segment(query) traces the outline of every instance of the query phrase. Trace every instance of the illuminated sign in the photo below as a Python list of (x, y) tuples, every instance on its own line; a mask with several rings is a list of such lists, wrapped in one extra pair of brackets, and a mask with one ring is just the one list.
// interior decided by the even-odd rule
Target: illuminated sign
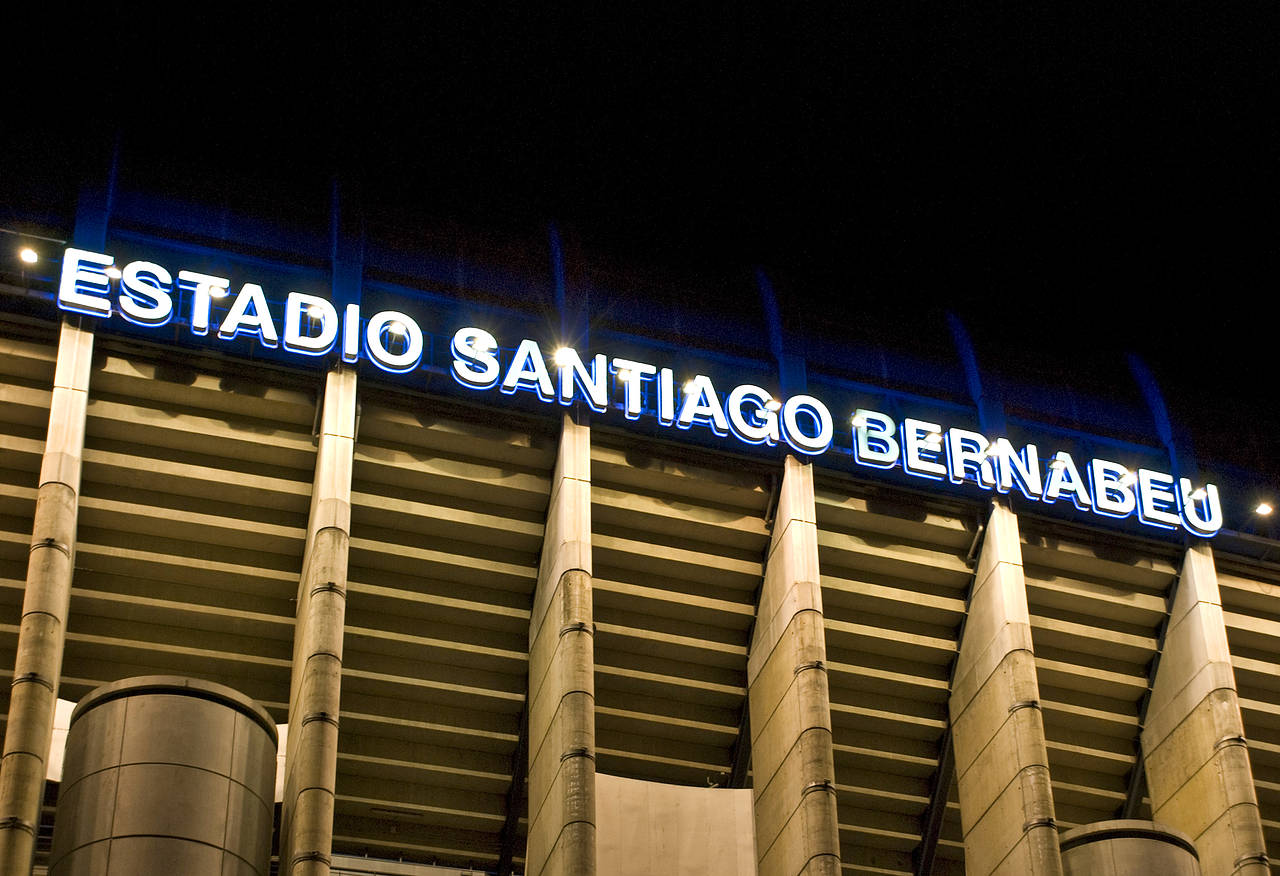
[[(628, 421), (651, 417), (658, 425), (682, 430), (702, 429), (752, 445), (786, 445), (799, 454), (816, 457), (832, 448), (836, 428), (832, 413), (819, 398), (801, 393), (782, 400), (758, 385), (742, 383), (723, 393), (706, 374), (695, 374), (678, 382), (675, 367), (596, 353), (586, 358), (569, 346), (547, 352), (535, 339), (523, 338), (510, 348), (482, 327), (464, 326), (452, 334), (450, 372), (456, 383), (472, 391), (529, 392), (544, 403), (569, 406), (580, 402), (599, 413), (618, 408)], [(875, 469), (900, 469), (911, 476), (1007, 494), (1015, 488), (1028, 500), (1048, 505), (1069, 501), (1077, 510), (1111, 518), (1136, 518), (1144, 525), (1210, 537), (1223, 526), (1222, 509), (1216, 486), (1146, 469), (1132, 471), (1117, 462), (1096, 458), (1079, 463), (1065, 450), (1043, 455), (1035, 443), (1016, 447), (1009, 439), (912, 418), (898, 420), (872, 409), (849, 411), (850, 454), (857, 465)], [(193, 334), (228, 341), (244, 336), (297, 355), (322, 356), (338, 350), (342, 360), (352, 364), (363, 358), (389, 373), (407, 373), (419, 368), (424, 352), (424, 334), (415, 320), (405, 313), (386, 309), (365, 317), (358, 304), (348, 304), (341, 313), (328, 299), (290, 291), (279, 323), (260, 285), (243, 283), (216, 326), (213, 300), (232, 297), (229, 279), (183, 270), (175, 275), (159, 264), (137, 260), (117, 269), (111, 255), (67, 248), (57, 299), (62, 310), (108, 319), (114, 313), (141, 327), (161, 327), (177, 317), (174, 295), (187, 302), (186, 323)]]

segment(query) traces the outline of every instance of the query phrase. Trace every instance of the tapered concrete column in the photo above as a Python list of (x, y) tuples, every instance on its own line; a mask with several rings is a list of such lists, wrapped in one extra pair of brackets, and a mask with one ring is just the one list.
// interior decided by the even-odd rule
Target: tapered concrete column
[(280, 873), (292, 876), (323, 876), (330, 873), (338, 738), (338, 723), (347, 579), (352, 464), (354, 447), (357, 386), (355, 370), (339, 367), (327, 375), (303, 568), (298, 591), (281, 836)]
[(1231, 663), (1213, 555), (1207, 543), (1187, 550), (1141, 739), (1154, 819), (1184, 832), (1194, 838), (1204, 876), (1262, 876), (1269, 873), (1262, 828)]
[(949, 703), (966, 859), (966, 872), (973, 876), (1062, 874), (1062, 869), (1035, 664), (1017, 520), (1011, 509), (993, 503), (977, 570)]
[(840, 874), (840, 854), (826, 653), (819, 570), (812, 468), (789, 455), (785, 463), (748, 664), (748, 692), (750, 717), (756, 844), (759, 876), (796, 876), (800, 874)]
[(93, 333), (64, 321), (61, 330), (50, 408), (46, 447), (41, 468), (3, 757), (0, 767), (0, 875), (25, 876), (31, 871), (34, 842), (42, 799), (64, 648), (74, 559), (83, 444), (93, 342)]
[(543, 548), (530, 624), (529, 691), (529, 824), (525, 872), (530, 876), (590, 876), (596, 872), (593, 612), (591, 587), (590, 430), (565, 415), (545, 528)]

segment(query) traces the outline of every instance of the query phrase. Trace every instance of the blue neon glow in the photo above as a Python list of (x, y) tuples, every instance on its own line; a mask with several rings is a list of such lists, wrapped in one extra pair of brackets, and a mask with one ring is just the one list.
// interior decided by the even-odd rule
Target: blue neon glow
[[(458, 384), (472, 390), (534, 391), (543, 402), (569, 404), (582, 399), (595, 412), (606, 413), (612, 397), (628, 420), (654, 416), (660, 425), (685, 429), (704, 424), (717, 437), (730, 434), (745, 445), (786, 445), (796, 453), (814, 457), (830, 448), (834, 430), (829, 409), (815, 396), (797, 395), (780, 404), (765, 388), (750, 384), (736, 385), (723, 404), (709, 375), (694, 375), (682, 394), (675, 383), (673, 368), (595, 353), (587, 363), (570, 347), (558, 352), (554, 367), (533, 339), (521, 340), (504, 373), (503, 356), (496, 337), (481, 328), (466, 327), (453, 334), (451, 375)], [(192, 333), (206, 336), (212, 327), (223, 341), (253, 333), (265, 347), (282, 346), (290, 355), (323, 356), (340, 343), (342, 361), (355, 364), (362, 355), (386, 372), (403, 373), (418, 369), (424, 354), (424, 335), (415, 320), (397, 311), (384, 311), (362, 322), (359, 304), (348, 304), (341, 315), (329, 299), (291, 291), (284, 303), (284, 323), (275, 323), (263, 287), (245, 282), (218, 327), (212, 299), (226, 294), (228, 279), (185, 270), (177, 272), (177, 283), (164, 265), (134, 260), (117, 273), (112, 255), (67, 247), (59, 280), (58, 305), (61, 310), (104, 318), (115, 308), (131, 324), (149, 328), (162, 327), (188, 308), (180, 296), (189, 295)], [(1034, 443), (1016, 450), (1007, 438), (988, 439), (978, 432), (911, 419), (899, 422), (880, 412), (859, 408), (851, 418), (854, 462), (861, 467), (890, 468), (900, 464), (912, 476), (1010, 493), (1014, 486), (1030, 501), (1054, 502), (1068, 496), (1077, 509), (1110, 518), (1137, 517), (1143, 525), (1168, 530), (1182, 528), (1196, 536), (1209, 538), (1223, 527), (1223, 510), (1216, 485), (1195, 488), (1188, 479), (1142, 468), (1133, 474), (1120, 464), (1101, 459), (1089, 459), (1084, 478), (1069, 452), (1056, 452), (1045, 468)]]

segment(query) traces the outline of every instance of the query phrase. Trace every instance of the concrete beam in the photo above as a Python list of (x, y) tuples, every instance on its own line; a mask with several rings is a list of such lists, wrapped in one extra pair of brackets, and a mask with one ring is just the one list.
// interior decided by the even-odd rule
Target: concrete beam
[(992, 508), (976, 573), (949, 705), (968, 874), (979, 876), (998, 873), (1060, 876), (1062, 868), (1033, 650), (1017, 520), (1012, 511), (996, 502)]
[(1142, 735), (1144, 759), (1154, 818), (1192, 836), (1205, 876), (1262, 876), (1270, 871), (1229, 651), (1213, 553), (1206, 543), (1187, 549)]
[(49, 413), (47, 438), (41, 467), (3, 756), (0, 766), (0, 875), (25, 876), (30, 873), (52, 735), (54, 709), (60, 682), (75, 551), (79, 492), (93, 343), (93, 333), (65, 321), (62, 326)]
[(280, 873), (289, 876), (326, 876), (330, 872), (338, 742), (338, 733), (351, 509), (350, 505), (357, 394), (356, 371), (340, 367), (327, 374), (306, 543), (298, 592), (290, 700), (285, 786), (281, 828)]
[(596, 872), (594, 661), (592, 596), (590, 430), (565, 414), (546, 522), (543, 548), (530, 620), (528, 750), (529, 825), (525, 869), (528, 876), (590, 876)]
[(790, 455), (786, 458), (748, 662), (748, 693), (757, 851), (760, 876), (789, 876), (840, 873), (840, 853), (830, 709), (812, 468)]

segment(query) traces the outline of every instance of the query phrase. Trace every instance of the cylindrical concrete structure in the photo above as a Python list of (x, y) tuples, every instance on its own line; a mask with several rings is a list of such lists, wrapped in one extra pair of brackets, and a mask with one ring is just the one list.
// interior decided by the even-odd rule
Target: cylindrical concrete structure
[(171, 676), (151, 676), (123, 680), (100, 687), (84, 698), (72, 713), (49, 868), (50, 876), (134, 876), (145, 873), (181, 873), (185, 876), (266, 876), (270, 864), (277, 734), (270, 716), (252, 700), (223, 685)]
[(1160, 823), (1138, 820), (1111, 820), (1081, 826), (1064, 833), (1060, 839), (1064, 876), (1149, 876), (1156, 873), (1162, 876), (1202, 876), (1194, 843), (1186, 834)]

